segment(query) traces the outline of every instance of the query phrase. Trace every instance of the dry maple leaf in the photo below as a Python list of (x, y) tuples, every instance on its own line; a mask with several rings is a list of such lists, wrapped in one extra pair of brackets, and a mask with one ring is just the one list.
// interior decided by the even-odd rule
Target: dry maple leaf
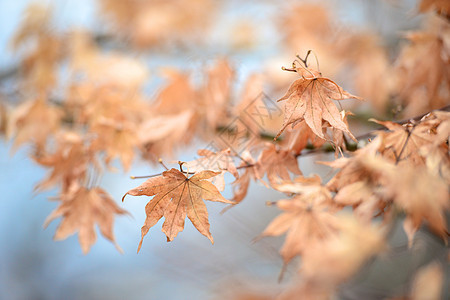
[(405, 228), (411, 245), (414, 234), (425, 220), (430, 230), (445, 241), (448, 239), (448, 232), (445, 212), (450, 210), (450, 201), (448, 187), (444, 180), (432, 174), (423, 166), (415, 166), (407, 164), (402, 164), (387, 172), (388, 182), (386, 185), (386, 195), (392, 197), (395, 204), (405, 211), (406, 215), (405, 224)]
[(277, 185), (277, 189), (286, 192), (302, 192), (291, 199), (282, 200), (276, 201), (277, 206), (285, 212), (278, 216), (267, 226), (261, 236), (277, 236), (287, 232), (286, 240), (280, 251), (285, 265), (293, 258), (301, 253), (314, 241), (323, 239), (328, 236), (336, 233), (339, 226), (336, 217), (333, 213), (333, 207), (330, 205), (331, 201), (331, 194), (325, 187), (321, 186), (319, 177), (307, 178), (297, 179), (296, 182), (285, 182)]
[[(368, 168), (364, 162), (370, 159), (374, 159), (378, 154), (378, 150), (381, 146), (383, 142), (382, 136), (378, 136), (374, 140), (364, 147), (355, 151), (351, 157), (343, 157), (330, 162), (317, 162), (332, 167), (342, 169), (327, 183), (327, 187), (332, 191), (338, 192), (337, 191), (345, 186), (361, 180), (363, 179), (375, 182), (379, 179), (379, 174), (373, 170), (372, 171), (373, 164)], [(385, 166), (384, 159), (382, 166)]]
[(26, 53), (22, 59), (21, 66), (23, 72), (22, 77), (26, 79), (27, 87), (31, 87), (36, 92), (41, 92), (45, 93), (55, 86), (58, 79), (57, 64), (63, 56), (63, 44), (62, 37), (58, 37), (55, 30), (51, 30), (51, 11), (47, 5), (40, 3), (32, 3), (26, 8), (24, 16), (18, 29), (11, 42), (13, 49), (17, 51), (20, 48), (26, 49)]
[(98, 151), (105, 151), (104, 161), (108, 166), (114, 158), (120, 158), (124, 170), (128, 170), (132, 162), (134, 155), (134, 150), (139, 144), (135, 131), (135, 124), (128, 122), (118, 122), (108, 119), (102, 119), (104, 120), (99, 120), (91, 126), (90, 131), (95, 137), (92, 142), (91, 146), (91, 150), (95, 152)]
[(350, 215), (341, 215), (336, 218), (339, 225), (339, 234), (327, 236), (324, 240), (313, 243), (310, 247), (306, 248), (302, 256), (302, 263), (300, 272), (305, 281), (310, 284), (321, 290), (334, 290), (337, 286), (356, 272), (366, 260), (384, 249), (384, 233), (382, 229), (369, 223), (364, 224), (359, 222)]
[(297, 175), (301, 175), (302, 173), (298, 166), (298, 162), (296, 157), (289, 151), (284, 149), (280, 149), (274, 144), (267, 143), (265, 148), (261, 153), (259, 157), (256, 165), (258, 173), (262, 176), (266, 173), (268, 179), (271, 184), (276, 183), (279, 179), (286, 180), (290, 180), (289, 172)]
[(224, 176), (226, 172), (230, 173), (237, 179), (239, 175), (233, 160), (233, 156), (230, 149), (226, 149), (221, 151), (215, 152), (205, 149), (201, 149), (196, 152), (202, 157), (195, 160), (187, 162), (184, 165), (189, 171), (194, 173), (206, 170), (214, 171), (215, 172), (219, 172), (220, 174), (212, 178), (211, 182), (217, 187), (219, 191), (223, 191), (225, 187), (225, 181)]
[[(335, 149), (335, 158), (337, 158), (339, 154), (342, 154), (342, 148), (345, 152), (347, 149), (347, 147), (345, 138), (344, 133), (341, 129), (333, 128), (332, 131), (332, 138)], [(342, 110), (340, 113), (342, 117), (343, 122), (348, 126), (348, 122), (347, 119), (348, 115), (354, 115), (354, 114), (348, 111)]]
[[(198, 109), (199, 103), (199, 97), (198, 93), (192, 85), (188, 74), (180, 72), (174, 69), (169, 69), (167, 68), (162, 70), (162, 74), (168, 79), (168, 83), (157, 96), (153, 108), (156, 112), (156, 114), (171, 115), (179, 113), (188, 110), (194, 110)], [(183, 98), (183, 102), (179, 100)]]
[(44, 228), (53, 220), (59, 217), (63, 217), (54, 237), (55, 240), (62, 240), (73, 234), (77, 231), (79, 232), (78, 236), (81, 247), (84, 254), (88, 253), (91, 247), (95, 243), (96, 235), (94, 228), (96, 222), (103, 236), (115, 244), (116, 248), (121, 252), (120, 248), (115, 242), (113, 231), (114, 214), (126, 214), (127, 212), (116, 205), (107, 192), (98, 187), (90, 189), (84, 187), (80, 187), (72, 192), (62, 195), (62, 201), (59, 207), (52, 212), (47, 218), (44, 224)]
[(216, 62), (215, 66), (209, 69), (207, 73), (207, 78), (204, 85), (201, 90), (201, 101), (200, 108), (203, 112), (203, 117), (206, 121), (207, 125), (214, 130), (216, 130), (217, 126), (222, 124), (224, 120), (227, 120), (227, 109), (230, 99), (232, 84), (234, 78), (235, 72), (226, 59), (221, 59)]
[[(139, 144), (144, 145), (146, 152), (144, 152), (144, 156), (155, 160), (155, 161), (163, 155), (171, 155), (176, 147), (189, 141), (193, 136), (193, 128), (189, 126), (194, 118), (194, 112), (190, 110), (186, 110), (180, 113), (169, 115), (156, 115), (141, 123), (138, 129), (137, 134)], [(179, 126), (184, 124), (186, 126)]]
[(41, 98), (36, 99), (36, 100), (23, 103), (14, 111), (10, 119), (9, 131), (9, 135), (16, 135), (12, 149), (15, 150), (22, 144), (30, 141), (34, 143), (38, 151), (43, 150), (46, 144), (47, 138), (59, 128), (63, 113), (60, 109), (47, 103), (45, 99)]
[(300, 280), (282, 293), (277, 299), (284, 300), (306, 299), (323, 300), (334, 299), (336, 295), (334, 293), (339, 284), (348, 279), (356, 272), (357, 272), (366, 260), (380, 252), (384, 249), (384, 234), (380, 227), (373, 226), (369, 224), (360, 223), (350, 215), (343, 214), (336, 217), (337, 223), (339, 223), (338, 234), (328, 236), (323, 239), (312, 243), (303, 251), (301, 259), (301, 264), (298, 270), (300, 276)]
[(384, 126), (389, 129), (389, 132), (383, 133), (383, 143), (384, 149), (380, 149), (380, 151), (384, 157), (392, 160), (398, 162), (402, 160), (407, 160), (415, 164), (425, 164), (425, 158), (420, 155), (420, 148), (425, 145), (433, 144), (435, 133), (435, 127), (439, 124), (437, 120), (422, 121), (421, 123), (417, 124), (406, 123), (402, 125), (388, 121), (384, 121), (384, 122), (371, 119), (373, 121)]
[(195, 174), (190, 178), (175, 168), (162, 173), (162, 175), (155, 177), (149, 179), (141, 185), (135, 188), (130, 190), (123, 196), (122, 200), (128, 195), (139, 196), (143, 195), (150, 196), (154, 196), (146, 206), (146, 219), (141, 231), (141, 240), (138, 247), (138, 253), (141, 248), (144, 236), (148, 233), (149, 229), (153, 226), (164, 216), (165, 219), (161, 230), (166, 234), (168, 242), (173, 240), (182, 229), (183, 231), (186, 214), (200, 233), (204, 235), (213, 243), (213, 239), (209, 230), (208, 212), (202, 199), (232, 204), (232, 202), (224, 198), (213, 184), (207, 180), (220, 174), (219, 172), (207, 171), (203, 171)]
[(351, 77), (352, 84), (354, 87), (354, 91), (363, 98), (370, 101), (371, 107), (375, 109), (378, 113), (382, 114), (386, 111), (393, 83), (393, 78), (390, 64), (386, 49), (382, 44), (380, 37), (373, 32), (367, 31), (362, 31), (358, 32), (347, 32), (336, 39), (336, 49), (335, 54), (336, 58), (344, 60), (347, 67), (352, 68)]
[(256, 166), (256, 162), (248, 150), (244, 150), (240, 155), (243, 160), (240, 165), (240, 169), (245, 171), (238, 176), (236, 180), (232, 183), (233, 187), (233, 199), (232, 197), (233, 204), (225, 208), (222, 212), (224, 212), (240, 202), (244, 199), (247, 194), (249, 186), (251, 179), (255, 180), (257, 179), (261, 179)]
[(450, 89), (450, 75), (449, 70), (450, 62), (449, 58), (450, 54), (450, 48), (448, 47), (450, 31), (450, 24), (442, 18), (435, 17), (430, 19), (429, 29), (425, 31), (413, 32), (409, 32), (406, 37), (411, 42), (403, 48), (397, 60), (395, 71), (398, 81), (396, 85), (399, 98), (406, 107), (402, 114), (405, 118), (423, 113), (431, 110), (440, 108), (448, 104)]
[(51, 169), (49, 175), (34, 188), (37, 190), (45, 190), (59, 183), (62, 183), (61, 191), (66, 192), (75, 183), (81, 184), (85, 179), (89, 164), (92, 163), (95, 167), (97, 162), (92, 152), (89, 152), (82, 139), (78, 134), (71, 132), (65, 132), (56, 136), (56, 140), (58, 144), (57, 148), (54, 153), (48, 154), (47, 153), (43, 154), (38, 153), (34, 158), (36, 162), (43, 166)]
[(353, 206), (355, 215), (362, 221), (370, 222), (375, 216), (385, 212), (384, 210), (389, 204), (390, 198), (383, 193), (384, 189), (389, 180), (387, 177), (394, 165), (379, 154), (378, 150), (381, 146), (383, 142), (382, 136), (378, 136), (367, 146), (356, 151), (352, 157), (344, 157), (331, 162), (319, 162), (322, 164), (341, 169), (326, 185), (331, 191), (338, 192), (333, 199), (336, 205), (345, 206)]
[(351, 98), (362, 99), (345, 91), (333, 81), (320, 75), (322, 74), (310, 68), (297, 68), (294, 64), (294, 69), (284, 69), (298, 73), (303, 77), (293, 82), (284, 96), (277, 101), (286, 101), (284, 122), (282, 128), (275, 138), (278, 138), (288, 125), (292, 124), (292, 126), (304, 120), (314, 133), (321, 138), (325, 139), (322, 129), (323, 121), (327, 121), (334, 128), (344, 131), (354, 139), (354, 137), (349, 130), (347, 125), (343, 120), (341, 115), (338, 109), (332, 100), (342, 100)]
[(310, 128), (305, 121), (300, 121), (293, 129), (287, 131), (286, 138), (287, 142), (286, 143), (288, 150), (295, 155), (299, 155), (303, 149), (305, 149), (309, 142), (315, 148), (320, 148), (326, 141), (318, 137)]

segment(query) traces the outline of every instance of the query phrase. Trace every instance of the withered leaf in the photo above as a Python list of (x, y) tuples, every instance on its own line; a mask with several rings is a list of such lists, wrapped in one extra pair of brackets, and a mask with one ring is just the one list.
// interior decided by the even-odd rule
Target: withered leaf
[(310, 128), (305, 121), (300, 121), (293, 129), (287, 131), (286, 138), (287, 142), (286, 144), (288, 149), (295, 155), (299, 155), (303, 149), (305, 149), (309, 143), (315, 148), (320, 148), (326, 141), (318, 137)]
[(307, 72), (302, 71), (302, 78), (298, 79), (292, 83), (287, 92), (279, 101), (283, 101), (287, 100), (285, 106), (285, 115), (283, 127), (277, 135), (277, 139), (289, 124), (295, 125), (305, 119), (307, 124), (315, 134), (325, 140), (322, 130), (322, 124), (323, 120), (327, 121), (334, 128), (342, 130), (354, 138), (350, 132), (347, 125), (342, 119), (338, 109), (332, 100), (342, 100), (352, 98), (361, 99), (345, 91), (333, 81), (327, 78), (323, 77), (317, 72), (313, 70), (305, 69)]
[(43, 150), (46, 144), (47, 138), (58, 129), (63, 115), (61, 109), (48, 104), (44, 98), (38, 98), (38, 99), (21, 104), (12, 114), (10, 118), (9, 135), (14, 135), (15, 137), (13, 148), (14, 151), (22, 144), (26, 142), (33, 142), (38, 150)]
[(425, 164), (425, 158), (421, 156), (419, 151), (421, 146), (433, 143), (435, 134), (433, 134), (434, 129), (438, 121), (424, 121), (417, 125), (408, 123), (402, 125), (388, 121), (383, 122), (372, 119), (371, 120), (388, 128), (390, 132), (384, 134), (384, 149), (380, 149), (380, 150), (384, 157), (396, 161), (407, 160), (415, 164)]
[(78, 236), (81, 247), (84, 254), (88, 253), (91, 247), (96, 242), (96, 234), (94, 229), (95, 223), (97, 223), (103, 236), (115, 244), (116, 248), (121, 252), (120, 248), (115, 242), (113, 231), (114, 214), (125, 214), (127, 212), (116, 205), (107, 192), (98, 187), (90, 189), (84, 187), (80, 187), (76, 190), (61, 196), (62, 201), (59, 207), (52, 212), (47, 218), (44, 224), (44, 228), (52, 221), (59, 217), (63, 217), (54, 237), (55, 240), (62, 240), (73, 234), (77, 231), (79, 232)]
[(333, 209), (330, 204), (331, 200), (331, 194), (325, 187), (321, 186), (319, 177), (307, 178), (302, 178), (293, 182), (287, 182), (277, 185), (277, 189), (286, 192), (301, 192), (292, 199), (280, 200), (276, 202), (277, 206), (284, 211), (281, 215), (277, 216), (267, 227), (260, 236), (277, 236), (287, 233), (285, 242), (280, 252), (286, 265), (291, 259), (300, 254), (313, 242), (324, 238), (337, 232), (339, 226), (336, 217), (333, 213)]
[(391, 196), (396, 204), (405, 211), (408, 231), (408, 236), (411, 242), (414, 232), (418, 230), (422, 223), (427, 222), (429, 229), (444, 240), (447, 241), (448, 237), (448, 233), (446, 217), (446, 211), (450, 210), (450, 199), (448, 189), (448, 185), (439, 177), (431, 173), (423, 166), (413, 166), (405, 164), (406, 165), (398, 165), (396, 169), (390, 174), (386, 174), (390, 177), (386, 193)]
[(339, 235), (331, 235), (322, 240), (315, 243), (306, 248), (302, 257), (302, 264), (301, 273), (308, 282), (317, 284), (317, 287), (322, 289), (330, 285), (335, 286), (348, 278), (357, 271), (366, 260), (384, 249), (384, 231), (381, 227), (373, 225), (369, 223), (361, 223), (351, 216), (343, 214), (337, 217), (337, 221), (339, 225)]
[(166, 234), (168, 242), (173, 240), (179, 232), (184, 229), (184, 223), (186, 215), (200, 233), (206, 236), (213, 244), (213, 239), (209, 230), (210, 225), (208, 219), (208, 213), (205, 204), (202, 199), (212, 201), (227, 203), (233, 203), (222, 196), (216, 187), (207, 180), (221, 173), (207, 170), (195, 174), (190, 178), (178, 170), (172, 169), (162, 173), (162, 175), (155, 177), (149, 179), (141, 185), (135, 188), (130, 190), (124, 195), (122, 200), (128, 195), (139, 196), (143, 195), (150, 196), (155, 196), (147, 204), (145, 209), (146, 213), (146, 219), (144, 224), (141, 229), (141, 240), (138, 247), (138, 253), (140, 251), (144, 236), (148, 233), (149, 229), (153, 226), (164, 216), (165, 219), (161, 230)]
[(220, 151), (215, 152), (205, 149), (201, 149), (196, 152), (200, 157), (195, 160), (187, 162), (183, 165), (191, 172), (198, 172), (208, 170), (221, 173), (220, 174), (212, 178), (211, 182), (217, 187), (219, 191), (223, 191), (225, 187), (225, 181), (224, 176), (226, 172), (230, 173), (237, 179), (239, 175), (233, 160), (233, 156), (231, 150), (227, 149)]
[(57, 148), (54, 153), (37, 153), (33, 158), (40, 165), (51, 169), (48, 176), (35, 187), (36, 190), (45, 190), (59, 183), (62, 183), (61, 191), (65, 194), (73, 184), (81, 184), (85, 179), (89, 164), (92, 163), (95, 167), (97, 163), (95, 159), (94, 153), (88, 150), (82, 139), (78, 134), (71, 132), (62, 132), (55, 137), (58, 144)]
[(279, 179), (285, 180), (289, 180), (290, 178), (289, 172), (298, 175), (302, 175), (301, 171), (298, 166), (297, 158), (289, 151), (284, 149), (279, 149), (276, 145), (272, 144), (267, 144), (263, 151), (261, 153), (256, 165), (258, 173), (262, 176), (266, 174), (269, 181), (272, 184), (276, 183)]

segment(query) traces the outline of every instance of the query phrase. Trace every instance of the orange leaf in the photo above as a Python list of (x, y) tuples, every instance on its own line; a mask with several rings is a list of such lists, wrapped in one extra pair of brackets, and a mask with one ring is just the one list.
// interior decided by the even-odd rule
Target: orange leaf
[(218, 190), (208, 179), (212, 178), (220, 174), (220, 172), (206, 171), (199, 172), (189, 178), (181, 172), (175, 169), (171, 169), (162, 173), (162, 175), (155, 177), (149, 179), (141, 185), (127, 192), (123, 198), (127, 195), (139, 196), (143, 195), (150, 196), (154, 196), (152, 200), (148, 202), (145, 209), (147, 217), (141, 231), (141, 240), (138, 247), (138, 252), (140, 250), (144, 236), (148, 233), (149, 229), (153, 226), (163, 217), (165, 218), (162, 228), (167, 237), (167, 242), (171, 241), (176, 237), (178, 233), (184, 229), (184, 222), (186, 214), (193, 224), (201, 234), (205, 235), (213, 244), (213, 239), (209, 230), (208, 212), (202, 199), (212, 201), (227, 203), (233, 203), (222, 196)]
[(95, 223), (97, 223), (103, 236), (115, 244), (116, 248), (121, 252), (122, 251), (115, 241), (114, 235), (112, 230), (113, 226), (114, 214), (125, 214), (126, 211), (118, 207), (115, 203), (105, 191), (98, 187), (91, 189), (82, 187), (63, 196), (63, 200), (59, 207), (52, 212), (47, 218), (44, 224), (44, 228), (52, 221), (62, 215), (63, 218), (54, 236), (54, 240), (62, 240), (73, 234), (77, 231), (80, 232), (78, 236), (81, 247), (84, 254), (88, 253), (91, 247), (95, 243), (96, 235), (94, 228)]
[[(284, 96), (277, 101), (287, 100), (285, 106), (285, 117), (283, 127), (275, 138), (278, 138), (288, 125), (293, 124), (293, 126), (304, 119), (307, 124), (315, 134), (325, 140), (322, 130), (322, 124), (323, 120), (327, 121), (334, 128), (344, 131), (354, 138), (350, 132), (347, 125), (343, 120), (338, 109), (332, 100), (342, 100), (352, 98), (361, 99), (345, 91), (333, 81), (327, 78), (323, 77), (315, 71), (307, 69), (303, 69), (301, 73), (303, 73), (301, 78), (293, 82)], [(297, 73), (301, 69), (296, 69)]]

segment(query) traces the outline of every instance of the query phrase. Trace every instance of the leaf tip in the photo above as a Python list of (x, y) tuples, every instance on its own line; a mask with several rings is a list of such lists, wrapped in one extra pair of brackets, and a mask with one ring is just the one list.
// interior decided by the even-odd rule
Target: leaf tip
[(139, 253), (142, 245), (143, 239), (143, 238), (141, 238), (141, 239), (138, 246), (137, 253), (138, 255)]

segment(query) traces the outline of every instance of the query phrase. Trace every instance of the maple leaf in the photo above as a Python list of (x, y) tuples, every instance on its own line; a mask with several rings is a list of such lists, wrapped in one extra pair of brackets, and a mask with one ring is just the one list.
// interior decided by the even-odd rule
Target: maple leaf
[(306, 248), (302, 256), (302, 264), (300, 272), (307, 283), (314, 285), (318, 288), (323, 290), (332, 289), (355, 273), (362, 265), (365, 261), (385, 248), (384, 243), (384, 233), (382, 229), (369, 223), (362, 223), (358, 221), (350, 215), (343, 214), (337, 217), (337, 221), (339, 225), (339, 234), (327, 236), (324, 240), (320, 240), (315, 242)]
[(276, 205), (285, 212), (278, 216), (267, 226), (261, 236), (277, 236), (287, 232), (286, 240), (280, 251), (285, 265), (293, 258), (302, 253), (314, 240), (319, 240), (336, 233), (339, 226), (336, 217), (333, 213), (333, 209), (330, 205), (331, 201), (331, 193), (323, 186), (321, 186), (319, 177), (305, 178), (301, 177), (294, 182), (284, 182), (276, 186), (277, 189), (284, 192), (293, 192), (300, 193), (291, 199), (277, 200)]
[(284, 291), (278, 299), (282, 300), (305, 299), (314, 299), (321, 300), (334, 299), (336, 288), (360, 269), (364, 262), (385, 249), (384, 240), (384, 233), (381, 227), (373, 226), (369, 223), (360, 223), (350, 215), (342, 214), (336, 217), (336, 220), (339, 225), (337, 234), (330, 235), (320, 240), (313, 241), (309, 246), (304, 249), (301, 259), (301, 265), (298, 270), (301, 281)]
[(372, 119), (370, 120), (387, 127), (390, 131), (386, 133), (381, 133), (383, 136), (384, 149), (379, 149), (383, 156), (394, 161), (398, 162), (402, 160), (407, 160), (412, 162), (415, 164), (425, 164), (425, 158), (420, 155), (420, 148), (425, 145), (434, 143), (434, 134), (432, 129), (436, 127), (437, 122), (432, 120), (423, 122), (416, 124), (407, 123), (402, 125), (388, 121), (383, 122)]
[(433, 18), (430, 23), (428, 31), (410, 32), (406, 36), (410, 43), (403, 48), (396, 62), (396, 76), (398, 77), (397, 90), (400, 99), (406, 107), (402, 114), (406, 117), (412, 116), (445, 106), (448, 102), (448, 97), (450, 89), (449, 80), (449, 62), (448, 38), (450, 31), (450, 26), (448, 22), (440, 18)]
[(224, 176), (226, 172), (229, 172), (237, 179), (239, 176), (238, 172), (234, 163), (232, 154), (230, 149), (226, 149), (221, 151), (215, 152), (205, 149), (201, 149), (196, 152), (202, 157), (195, 160), (185, 163), (184, 166), (191, 172), (198, 172), (206, 170), (214, 171), (220, 173), (220, 174), (212, 178), (211, 182), (217, 187), (219, 191), (223, 191), (225, 187), (225, 181)]
[(96, 165), (95, 157), (92, 152), (90, 152), (84, 144), (82, 139), (78, 134), (71, 132), (65, 132), (60, 134), (56, 138), (58, 145), (57, 150), (51, 154), (41, 154), (39, 153), (34, 157), (35, 161), (41, 165), (51, 169), (50, 174), (36, 186), (35, 190), (45, 190), (61, 182), (63, 192), (67, 191), (72, 184), (77, 183), (81, 183), (85, 178), (88, 168), (89, 163), (92, 162)]
[(312, 69), (301, 68), (287, 69), (301, 74), (302, 78), (298, 79), (292, 83), (285, 95), (277, 101), (286, 101), (285, 106), (285, 114), (283, 126), (275, 138), (278, 138), (288, 125), (292, 124), (294, 126), (300, 121), (304, 120), (314, 133), (321, 138), (325, 139), (322, 129), (322, 125), (323, 121), (327, 121), (334, 128), (339, 129), (347, 133), (354, 139), (354, 137), (349, 130), (347, 124), (343, 121), (338, 109), (332, 100), (342, 100), (351, 98), (362, 99), (345, 91), (333, 81), (327, 78), (322, 77), (320, 73)]
[[(368, 181), (375, 182), (379, 179), (380, 175), (370, 168), (376, 164), (371, 164), (368, 169), (365, 163), (368, 159), (374, 159), (378, 152), (378, 150), (381, 146), (383, 141), (382, 137), (377, 137), (370, 143), (364, 147), (355, 151), (351, 157), (343, 157), (330, 162), (317, 162), (334, 168), (342, 169), (327, 183), (327, 187), (332, 191), (337, 191), (347, 185), (354, 183), (363, 179)], [(385, 166), (384, 159), (379, 162), (383, 162), (382, 166)]]
[(294, 174), (298, 175), (302, 174), (298, 166), (297, 158), (289, 151), (284, 149), (280, 149), (274, 144), (267, 143), (265, 149), (261, 153), (258, 159), (257, 166), (258, 173), (262, 176), (266, 173), (268, 179), (271, 184), (277, 182), (278, 179), (289, 180), (290, 178), (289, 171)]
[(144, 145), (147, 151), (143, 154), (148, 157), (156, 159), (160, 157), (164, 154), (169, 155), (173, 153), (173, 149), (184, 142), (188, 142), (192, 135), (194, 129), (190, 126), (180, 126), (180, 124), (190, 124), (194, 118), (195, 120), (193, 111), (189, 110), (184, 111), (176, 114), (155, 116), (142, 122), (139, 127), (137, 133), (139, 144)]
[(256, 162), (249, 151), (245, 150), (239, 155), (243, 160), (240, 165), (241, 168), (245, 170), (243, 173), (238, 176), (236, 180), (232, 183), (233, 187), (233, 199), (232, 197), (233, 204), (225, 208), (222, 212), (224, 212), (235, 205), (239, 203), (244, 199), (247, 194), (251, 178), (252, 180), (261, 179), (257, 169)]
[(412, 239), (415, 233), (423, 222), (426, 221), (431, 231), (446, 241), (448, 237), (447, 224), (445, 214), (450, 208), (450, 202), (448, 186), (443, 179), (432, 174), (423, 166), (415, 166), (407, 164), (399, 165), (388, 173), (389, 179), (386, 185), (386, 192), (387, 196), (391, 196), (396, 204), (406, 212), (405, 228), (409, 239), (410, 244), (412, 244)]
[(227, 105), (229, 104), (232, 84), (232, 81), (234, 77), (234, 71), (227, 60), (221, 59), (216, 62), (216, 65), (208, 70), (207, 78), (205, 84), (200, 91), (202, 97), (200, 106), (204, 109), (203, 117), (206, 121), (207, 125), (215, 130), (227, 116)]
[(13, 146), (13, 150), (17, 149), (18, 146), (26, 142), (30, 141), (34, 143), (38, 151), (44, 149), (48, 137), (58, 129), (63, 114), (61, 109), (50, 105), (42, 98), (38, 98), (38, 99), (21, 104), (13, 113), (10, 119), (9, 135), (15, 135), (15, 138)]
[(334, 56), (340, 60), (345, 60), (346, 67), (350, 67), (352, 71), (351, 79), (355, 92), (363, 98), (370, 101), (371, 107), (381, 114), (386, 111), (386, 107), (388, 103), (393, 81), (393, 75), (390, 68), (391, 67), (386, 49), (382, 45), (382, 43), (378, 36), (369, 31), (363, 31), (359, 32), (346, 32), (336, 39), (336, 50)]
[(380, 135), (364, 148), (357, 150), (353, 156), (348, 158), (344, 157), (331, 162), (319, 162), (322, 164), (341, 169), (326, 185), (332, 191), (338, 192), (333, 199), (336, 205), (346, 206), (348, 205), (353, 206), (355, 215), (362, 221), (370, 222), (372, 218), (380, 213), (384, 213), (384, 210), (388, 205), (390, 198), (384, 194), (384, 188), (388, 183), (388, 177), (394, 165), (379, 154), (378, 150), (384, 142)]
[(109, 119), (102, 119), (104, 120), (99, 120), (91, 126), (91, 132), (95, 134), (95, 138), (91, 145), (91, 151), (105, 151), (105, 156), (104, 160), (107, 165), (116, 157), (120, 158), (122, 165), (125, 170), (128, 170), (132, 162), (134, 155), (134, 149), (138, 144), (138, 143), (134, 129), (135, 125), (128, 122), (115, 122)]
[[(335, 149), (335, 158), (337, 158), (340, 152), (342, 155), (342, 149), (347, 151), (347, 146), (345, 140), (344, 132), (341, 130), (333, 127), (332, 132), (332, 138)], [(352, 115), (354, 114), (350, 112), (344, 110), (340, 112), (343, 121), (348, 127), (348, 123), (347, 119), (348, 115)]]
[[(188, 74), (182, 73), (173, 69), (164, 69), (163, 74), (169, 81), (156, 98), (154, 108), (157, 113), (165, 115), (168, 114), (173, 115), (188, 110), (192, 110), (195, 112), (199, 105), (199, 97), (198, 93), (192, 85), (189, 80)], [(183, 102), (179, 100), (183, 98)]]
[(84, 254), (88, 253), (91, 247), (95, 243), (96, 235), (94, 228), (95, 223), (97, 223), (103, 236), (112, 242), (120, 252), (122, 251), (115, 241), (113, 229), (114, 214), (126, 214), (127, 212), (116, 205), (107, 192), (99, 187), (88, 189), (84, 187), (80, 187), (76, 190), (68, 193), (61, 196), (62, 201), (59, 207), (52, 212), (47, 218), (44, 224), (45, 228), (50, 222), (59, 217), (64, 217), (57, 229), (54, 238), (56, 240), (62, 240), (73, 234), (77, 231), (79, 232), (78, 236), (81, 247)]
[(290, 130), (288, 130), (286, 136), (287, 143), (287, 148), (295, 155), (299, 155), (302, 150), (306, 148), (309, 141), (314, 148), (320, 148), (326, 141), (318, 137), (310, 128), (305, 121), (301, 121)]
[(55, 31), (51, 30), (51, 11), (46, 4), (38, 3), (33, 3), (28, 6), (25, 11), (24, 17), (17, 31), (12, 40), (12, 46), (16, 51), (20, 48), (26, 49), (27, 52), (22, 60), (21, 65), (23, 73), (27, 86), (39, 93), (46, 93), (56, 85), (58, 76), (57, 69), (57, 64), (63, 55), (63, 43), (62, 38), (55, 35)]
[(213, 238), (209, 230), (208, 212), (202, 199), (207, 200), (232, 204), (232, 202), (224, 198), (213, 184), (207, 180), (221, 173), (207, 170), (195, 174), (189, 178), (179, 170), (173, 169), (164, 172), (159, 176), (151, 178), (139, 186), (130, 190), (123, 196), (122, 200), (128, 195), (139, 196), (143, 195), (150, 196), (155, 196), (147, 204), (145, 209), (146, 213), (146, 219), (141, 231), (141, 240), (138, 247), (138, 253), (141, 248), (144, 236), (148, 233), (149, 229), (153, 226), (164, 216), (165, 219), (161, 230), (166, 234), (168, 242), (173, 240), (179, 232), (184, 229), (184, 223), (186, 214), (198, 231), (209, 239), (213, 244)]

